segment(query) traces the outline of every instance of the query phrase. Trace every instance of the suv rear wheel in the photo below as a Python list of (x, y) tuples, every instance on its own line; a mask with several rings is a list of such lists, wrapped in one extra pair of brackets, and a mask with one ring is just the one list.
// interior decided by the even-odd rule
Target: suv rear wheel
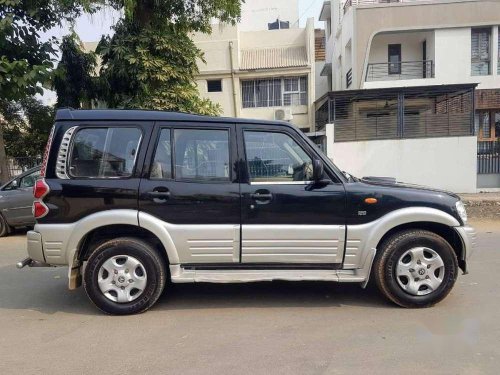
[(390, 300), (403, 307), (425, 307), (432, 306), (446, 297), (451, 290), (456, 280), (458, 273), (458, 263), (454, 250), (447, 241), (435, 233), (424, 230), (407, 230), (395, 234), (388, 238), (378, 250), (373, 269), (375, 280), (380, 291)]
[(84, 271), (84, 289), (91, 300), (98, 308), (107, 313), (121, 315), (144, 312), (154, 304), (162, 293), (166, 280), (166, 268), (164, 262), (152, 246), (142, 240), (134, 238), (118, 238), (104, 242), (97, 246), (90, 256)]

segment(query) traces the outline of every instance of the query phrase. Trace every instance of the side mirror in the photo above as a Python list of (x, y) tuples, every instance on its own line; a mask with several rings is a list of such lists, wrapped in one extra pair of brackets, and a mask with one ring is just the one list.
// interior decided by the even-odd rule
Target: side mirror
[(324, 166), (323, 162), (319, 159), (314, 159), (313, 162), (313, 181), (315, 182), (319, 182), (323, 180), (324, 178)]
[(19, 186), (18, 180), (13, 180), (11, 184), (12, 191), (13, 190), (14, 190), (18, 188)]

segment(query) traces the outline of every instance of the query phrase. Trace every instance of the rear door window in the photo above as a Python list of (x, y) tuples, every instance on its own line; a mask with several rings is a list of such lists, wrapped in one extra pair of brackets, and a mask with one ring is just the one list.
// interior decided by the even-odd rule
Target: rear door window
[(130, 177), (133, 173), (142, 135), (140, 129), (133, 127), (101, 127), (97, 128), (83, 128), (79, 130), (73, 138), (72, 146), (70, 151), (69, 168), (69, 173), (71, 177), (95, 178), (121, 178)]
[(218, 181), (229, 181), (230, 177), (229, 134), (228, 130), (218, 130), (212, 129), (208, 130), (192, 129), (174, 129), (175, 148), (175, 178), (179, 180)]

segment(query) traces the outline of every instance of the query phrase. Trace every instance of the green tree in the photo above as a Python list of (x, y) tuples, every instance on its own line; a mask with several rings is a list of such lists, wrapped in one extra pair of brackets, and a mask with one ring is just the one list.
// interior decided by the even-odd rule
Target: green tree
[(233, 23), (239, 18), (241, 7), (241, 0), (129, 0), (125, 1), (117, 0), (113, 3), (117, 8), (124, 8), (124, 16), (115, 27), (115, 34), (111, 37), (103, 37), (96, 52), (103, 58), (100, 73), (100, 96), (110, 107), (127, 108), (139, 108), (171, 110), (204, 114), (220, 114), (220, 107), (208, 100), (200, 98), (194, 77), (198, 73), (197, 60), (204, 61), (202, 53), (190, 38), (192, 32), (211, 32), (211, 20), (216, 19), (222, 22)]
[[(7, 108), (8, 102), (20, 100), (42, 92), (41, 84), (47, 82), (51, 73), (54, 61), (56, 40), (53, 38), (43, 41), (39, 33), (45, 32), (56, 26), (61, 25), (63, 20), (72, 20), (83, 11), (91, 12), (98, 6), (98, 2), (92, 3), (87, 0), (0, 0), (0, 101), (3, 102), (2, 108)], [(8, 177), (2, 127), (5, 123), (4, 114), (0, 112), (0, 181), (5, 181)]]
[(55, 111), (53, 107), (44, 105), (38, 100), (32, 97), (28, 97), (16, 102), (1, 102), (0, 109), (4, 115), (5, 124), (4, 129), (4, 135), (7, 154), (12, 157), (22, 157), (33, 158), (42, 156), (48, 137), (48, 135), (53, 124)]
[(92, 99), (95, 98), (95, 92), (94, 75), (96, 67), (96, 57), (94, 52), (84, 52), (81, 41), (75, 33), (71, 33), (70, 35), (64, 36), (60, 47), (61, 57), (52, 81), (52, 85), (56, 92), (57, 96), (57, 107), (90, 108)]

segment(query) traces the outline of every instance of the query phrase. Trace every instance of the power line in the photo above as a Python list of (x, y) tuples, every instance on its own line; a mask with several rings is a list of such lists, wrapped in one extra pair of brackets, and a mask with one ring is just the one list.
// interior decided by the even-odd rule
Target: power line
[(312, 0), (308, 7), (306, 8), (295, 22), (293, 22), (293, 24), (297, 23), (297, 26), (300, 21), (300, 20), (312, 7), (318, 0)]

